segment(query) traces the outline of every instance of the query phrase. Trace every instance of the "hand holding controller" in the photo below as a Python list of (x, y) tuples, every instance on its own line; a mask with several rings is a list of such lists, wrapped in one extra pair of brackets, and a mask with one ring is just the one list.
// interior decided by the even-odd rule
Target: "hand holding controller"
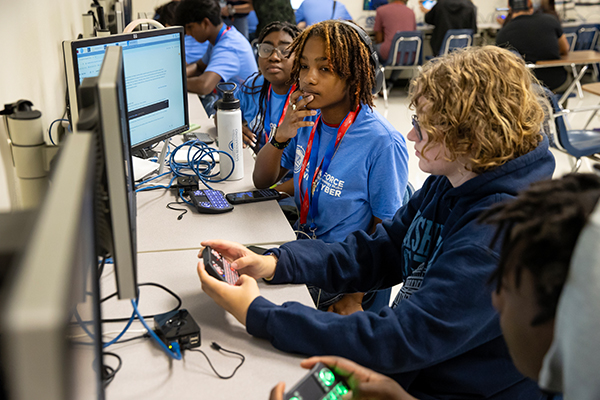
[(223, 256), (209, 246), (204, 248), (202, 255), (205, 267), (209, 275), (228, 283), (231, 285), (235, 285), (239, 278), (239, 274)]

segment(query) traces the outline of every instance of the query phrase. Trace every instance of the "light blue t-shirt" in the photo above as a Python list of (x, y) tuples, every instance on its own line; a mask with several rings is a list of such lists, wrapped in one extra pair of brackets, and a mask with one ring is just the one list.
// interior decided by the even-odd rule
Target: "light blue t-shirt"
[[(245, 83), (248, 87), (242, 86), (235, 96), (240, 100), (240, 106), (242, 113), (242, 119), (248, 123), (248, 127), (254, 132), (261, 126), (262, 117), (258, 115), (260, 91), (264, 81), (264, 76), (259, 75), (254, 83), (254, 76), (249, 78)], [(270, 110), (270, 124), (276, 126), (281, 116), (287, 95), (279, 95), (271, 91), (269, 112)], [(258, 149), (262, 148), (266, 142), (267, 136), (264, 128), (261, 133), (257, 134), (258, 140)], [(267, 111), (267, 104), (262, 108)], [(255, 89), (250, 88), (255, 87)]]
[(249, 76), (258, 71), (257, 66), (251, 46), (247, 39), (232, 26), (229, 30), (224, 32), (217, 42), (215, 46), (209, 43), (208, 49), (202, 58), (203, 63), (207, 66), (205, 71), (211, 71), (216, 73), (221, 77), (224, 82), (233, 82), (240, 86)]
[(185, 41), (184, 41), (186, 61), (187, 64), (191, 64), (196, 62), (201, 59), (206, 52), (208, 48), (209, 42), (207, 41), (203, 43), (196, 41), (193, 37), (189, 35), (185, 35)]
[(305, 21), (308, 27), (319, 22), (332, 19), (339, 20), (352, 20), (351, 16), (344, 5), (338, 0), (335, 5), (335, 11), (334, 8), (334, 0), (304, 0), (295, 13), (297, 23)]
[[(378, 113), (363, 105), (359, 113), (341, 141), (326, 173), (319, 183), (317, 190), (321, 190), (319, 197), (317, 214), (315, 220), (317, 238), (327, 242), (342, 241), (349, 234), (357, 230), (368, 230), (373, 215), (383, 220), (390, 219), (401, 206), (408, 179), (408, 156), (405, 139), (393, 126)], [(295, 201), (300, 210), (300, 191), (298, 187), (298, 178), (312, 127), (298, 129), (298, 134), (283, 152), (281, 166), (294, 171)], [(338, 128), (325, 125), (321, 120), (316, 131), (321, 135), (318, 152), (318, 163), (320, 164), (330, 140), (335, 140)], [(305, 172), (302, 191), (310, 185), (308, 173)], [(309, 164), (306, 171), (312, 170)]]

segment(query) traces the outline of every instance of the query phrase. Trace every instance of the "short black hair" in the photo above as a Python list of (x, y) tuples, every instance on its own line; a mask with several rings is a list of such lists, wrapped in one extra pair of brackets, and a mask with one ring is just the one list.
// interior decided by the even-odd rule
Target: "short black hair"
[(515, 285), (519, 288), (523, 269), (529, 270), (533, 274), (537, 301), (540, 311), (531, 322), (532, 326), (541, 324), (554, 318), (562, 289), (566, 280), (572, 255), (578, 238), (600, 197), (600, 177), (593, 174), (570, 174), (558, 179), (543, 181), (532, 184), (530, 188), (522, 192), (512, 201), (495, 205), (480, 215), (480, 222), (498, 225), (493, 242), (502, 241), (499, 264), (489, 281), (496, 286), (495, 290), (498, 294), (502, 287), (502, 279), (512, 270), (515, 274)]
[(159, 22), (165, 26), (170, 25), (168, 26), (173, 26), (177, 25), (175, 17), (175, 11), (179, 4), (179, 1), (171, 1), (171, 2), (164, 4), (160, 6), (155, 9), (155, 19)]
[(206, 17), (214, 26), (218, 26), (222, 22), (221, 15), (221, 9), (217, 0), (182, 0), (175, 11), (175, 19), (177, 25), (184, 26), (190, 23), (201, 23)]

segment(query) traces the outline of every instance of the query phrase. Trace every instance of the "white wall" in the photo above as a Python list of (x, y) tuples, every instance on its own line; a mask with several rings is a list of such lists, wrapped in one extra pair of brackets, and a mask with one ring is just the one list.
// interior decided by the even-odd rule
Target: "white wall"
[[(65, 107), (65, 94), (66, 88), (61, 46), (63, 40), (76, 38), (82, 27), (81, 14), (87, 12), (91, 1), (57, 0), (48, 1), (32, 0), (0, 0), (0, 29), (2, 60), (0, 64), (0, 104), (11, 103), (21, 99), (27, 99), (33, 102), (35, 108), (42, 111), (43, 124), (45, 131), (52, 120), (62, 117)], [(0, 212), (9, 209), (10, 204), (4, 162), (0, 162)], [(5, 139), (6, 135), (3, 124), (0, 124), (0, 138)], [(1, 152), (0, 157), (5, 156), (6, 152)], [(8, 175), (12, 177), (12, 171), (8, 171)]]

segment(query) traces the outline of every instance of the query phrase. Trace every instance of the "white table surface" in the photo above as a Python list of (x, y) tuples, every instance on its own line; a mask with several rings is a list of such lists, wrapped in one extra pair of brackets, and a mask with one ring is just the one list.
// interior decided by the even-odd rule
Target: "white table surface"
[[(177, 191), (161, 189), (137, 193), (137, 242), (138, 252), (145, 252), (192, 249), (199, 249), (201, 241), (211, 239), (227, 239), (247, 245), (281, 244), (295, 239), (295, 235), (277, 202), (273, 200), (262, 202), (236, 205), (233, 211), (221, 214), (201, 214), (186, 205), (175, 207), (189, 209), (180, 221), (176, 219), (182, 212), (167, 209), (166, 205), (177, 200)], [(252, 180), (254, 162), (252, 150), (248, 148), (243, 151), (244, 165), (244, 179), (210, 184), (212, 188), (229, 193), (255, 189)], [(190, 93), (188, 97), (190, 116), (190, 122), (202, 125), (199, 131), (217, 136), (213, 121), (208, 118), (197, 96)], [(169, 181), (164, 179), (155, 183), (165, 184)]]
[[(280, 381), (285, 381), (288, 389), (307, 372), (298, 365), (304, 357), (285, 353), (275, 349), (268, 341), (252, 337), (246, 332), (245, 327), (213, 302), (202, 290), (196, 271), (197, 251), (170, 251), (164, 252), (140, 254), (138, 272), (140, 282), (155, 282), (164, 285), (178, 294), (183, 299), (183, 308), (188, 310), (200, 327), (201, 333), (201, 349), (208, 355), (220, 375), (229, 375), (239, 363), (239, 357), (225, 355), (210, 348), (210, 343), (214, 341), (226, 349), (242, 353), (247, 359), (232, 379), (226, 380), (219, 379), (213, 372), (202, 354), (186, 351), (182, 361), (170, 360), (151, 339), (143, 339), (111, 346), (106, 350), (117, 353), (122, 359), (123, 366), (106, 390), (107, 400), (124, 399), (232, 399), (268, 399), (270, 390)], [(313, 305), (305, 285), (268, 285), (259, 281), (260, 292), (271, 301), (280, 304), (286, 301), (297, 301), (307, 305)], [(158, 288), (143, 286), (140, 292), (139, 308), (142, 314), (154, 314), (166, 312), (176, 305), (176, 300)], [(132, 305), (126, 300), (110, 299), (103, 304), (103, 318), (112, 318), (131, 315)], [(107, 268), (101, 280), (103, 296), (114, 291), (114, 272)], [(123, 323), (103, 324), (104, 332), (121, 328)], [(135, 321), (130, 330), (142, 329), (141, 323)], [(109, 365), (116, 365), (110, 356), (105, 358)], [(136, 336), (141, 333), (130, 333), (126, 337)]]

